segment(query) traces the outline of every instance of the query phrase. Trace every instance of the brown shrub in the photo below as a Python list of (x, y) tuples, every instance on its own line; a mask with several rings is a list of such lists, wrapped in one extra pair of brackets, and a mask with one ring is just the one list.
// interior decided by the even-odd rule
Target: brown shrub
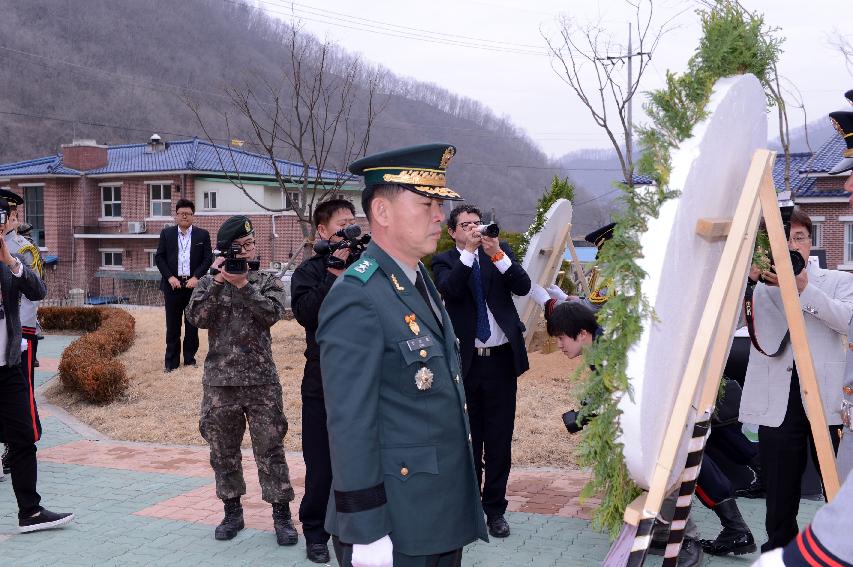
[(64, 351), (59, 364), (60, 380), (65, 387), (78, 391), (89, 401), (95, 403), (107, 403), (121, 397), (129, 386), (125, 366), (114, 357), (130, 348), (133, 343), (135, 330), (135, 318), (125, 311), (115, 308), (51, 307), (39, 309), (39, 320), (44, 328), (50, 330), (92, 330), (71, 343)]

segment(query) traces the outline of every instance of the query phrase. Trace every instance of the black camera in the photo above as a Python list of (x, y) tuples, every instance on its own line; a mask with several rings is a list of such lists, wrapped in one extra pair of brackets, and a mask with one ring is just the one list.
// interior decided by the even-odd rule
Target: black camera
[[(225, 250), (218, 249), (213, 251), (215, 256), (225, 258), (225, 262), (222, 265), (222, 270), (231, 274), (243, 274), (250, 270), (255, 271), (259, 270), (260, 266), (260, 260), (249, 260), (239, 257), (242, 251), (241, 245), (235, 242), (231, 242)], [(210, 273), (215, 276), (220, 271), (215, 269), (211, 268)]]
[(497, 238), (501, 232), (497, 223), (492, 222), (488, 224), (480, 224), (477, 228), (482, 236), (493, 238)]
[[(316, 241), (313, 247), (316, 254), (325, 256), (325, 263), (328, 268), (337, 269), (344, 269), (360, 258), (371, 238), (369, 234), (361, 234), (361, 229), (359, 225), (354, 224), (347, 226), (337, 232), (333, 235), (342, 239), (336, 243), (329, 240), (320, 240)], [(334, 252), (343, 249), (349, 249), (350, 253), (346, 261), (340, 258), (333, 256)]]
[[(790, 220), (794, 209), (794, 205), (792, 201), (788, 200), (780, 203), (780, 212), (785, 233), (786, 239), (790, 239), (791, 222)], [(793, 250), (789, 250), (790, 257), (794, 275), (796, 276), (801, 273), (806, 266), (806, 261), (800, 252)], [(768, 250), (768, 259), (771, 266), (771, 271), (775, 274), (774, 262), (771, 250)], [(758, 279), (764, 283), (763, 277)]]
[[(578, 433), (589, 423), (591, 419), (595, 418), (597, 414), (587, 414), (584, 418), (579, 420), (579, 411), (572, 409), (562, 414), (562, 419), (567, 431), (571, 434)], [(587, 405), (586, 400), (581, 401), (581, 406)]]

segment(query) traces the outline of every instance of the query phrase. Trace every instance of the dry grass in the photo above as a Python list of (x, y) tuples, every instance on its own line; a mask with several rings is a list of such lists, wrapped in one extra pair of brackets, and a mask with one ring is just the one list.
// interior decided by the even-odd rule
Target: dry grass
[[(200, 405), (202, 369), (183, 367), (169, 374), (162, 373), (165, 342), (165, 319), (162, 307), (130, 311), (136, 319), (136, 339), (132, 348), (118, 358), (127, 366), (130, 385), (125, 398), (108, 405), (93, 405), (64, 390), (57, 380), (53, 382), (46, 393), (48, 400), (62, 407), (104, 434), (115, 439), (175, 444), (199, 445), (204, 443), (198, 431), (198, 414)], [(519, 381), (519, 396), (513, 448), (513, 461), (517, 465), (574, 468), (572, 451), (577, 438), (567, 434), (559, 416), (574, 403), (567, 380), (577, 363), (556, 352), (551, 354), (531, 353), (531, 369)], [(285, 410), (290, 426), (285, 442), (287, 450), (301, 451), (300, 386), (304, 361), (304, 330), (293, 320), (279, 322), (272, 329), (274, 355), (284, 393)], [(200, 330), (200, 347), (197, 359), (203, 362), (207, 352), (207, 331)], [(248, 434), (243, 445), (248, 446)]]

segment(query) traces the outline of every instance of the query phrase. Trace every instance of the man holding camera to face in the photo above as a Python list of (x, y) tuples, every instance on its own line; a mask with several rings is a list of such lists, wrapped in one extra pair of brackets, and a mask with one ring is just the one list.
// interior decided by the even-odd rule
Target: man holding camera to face
[(320, 307), (332, 286), (351, 260), (351, 249), (346, 246), (331, 250), (343, 240), (337, 233), (356, 223), (354, 206), (348, 200), (334, 199), (320, 203), (314, 211), (313, 217), (319, 239), (328, 244), (324, 251), (306, 260), (294, 271), (291, 281), (291, 305), (295, 318), (305, 329), (306, 338), (305, 363), (301, 392), (302, 402), (302, 445), (305, 464), (305, 493), (300, 505), (299, 515), (306, 541), (307, 558), (316, 563), (327, 563), (330, 559), (328, 546), (329, 534), (324, 528), (327, 504), (332, 483), (332, 473), (320, 363), (320, 350), (316, 337)]
[(295, 545), (298, 535), (292, 524), (289, 503), (294, 497), (284, 452), (283, 439), (287, 431), (287, 422), (283, 412), (282, 391), (272, 353), (270, 328), (284, 316), (285, 293), (281, 279), (274, 274), (258, 272), (255, 237), (251, 221), (246, 216), (232, 216), (219, 228), (216, 247), (221, 251), (212, 264), (210, 274), (203, 277), (194, 290), (186, 310), (187, 320), (198, 328), (208, 329), (209, 351), (204, 364), (203, 393), (199, 426), (201, 434), (210, 446), (210, 461), (215, 474), (217, 496), (224, 501), (225, 517), (215, 530), (216, 540), (230, 540), (245, 526), (240, 498), (246, 491), (242, 468), (241, 443), (248, 422), (263, 500), (272, 504), (275, 531), (279, 545)]
[(448, 231), (457, 247), (433, 257), (431, 268), (460, 342), (463, 374), (473, 445), (474, 458), (490, 535), (500, 538), (510, 536), (510, 528), (504, 517), (507, 506), (506, 490), (511, 464), (511, 447), (516, 405), (517, 378), (529, 368), (522, 325), (511, 295), (525, 296), (531, 289), (531, 279), (516, 261), (508, 245), (499, 241), (496, 225), (481, 225), (481, 211), (470, 205), (461, 205), (452, 210), (448, 219)]
[[(759, 456), (765, 476), (767, 510), (765, 524), (769, 540), (761, 547), (762, 553), (786, 545), (798, 534), (797, 517), (801, 492), (801, 478), (806, 466), (809, 446), (817, 463), (810, 426), (804, 407), (793, 351), (787, 334), (788, 327), (775, 271), (753, 267), (750, 277), (753, 281), (760, 279), (752, 291), (750, 310), (745, 308), (752, 342), (738, 421), (759, 425)], [(853, 275), (845, 272), (822, 269), (808, 261), (811, 247), (812, 219), (795, 207), (790, 216), (789, 248), (800, 255), (806, 265), (795, 278), (805, 322), (808, 341), (813, 355), (820, 394), (833, 442), (837, 450), (841, 420), (839, 412), (846, 350), (843, 340), (853, 313)]]

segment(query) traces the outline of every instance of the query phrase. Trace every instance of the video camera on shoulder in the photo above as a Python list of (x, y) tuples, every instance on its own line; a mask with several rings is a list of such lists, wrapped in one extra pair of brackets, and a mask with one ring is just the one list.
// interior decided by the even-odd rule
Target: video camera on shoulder
[[(791, 219), (795, 205), (792, 200), (780, 201), (780, 212), (784, 228), (786, 239), (790, 239)], [(806, 266), (806, 261), (798, 251), (794, 250), (789, 250), (790, 257), (794, 275), (796, 276), (801, 273)], [(770, 270), (775, 274), (774, 262), (772, 254), (772, 250), (767, 250), (768, 258), (771, 267)], [(759, 281), (766, 283), (763, 277), (759, 277)]]
[(492, 223), (478, 225), (477, 229), (482, 236), (493, 238), (497, 238), (500, 234), (500, 230), (498, 224), (494, 222), (490, 222)]
[[(359, 225), (355, 224), (347, 226), (337, 232), (333, 235), (342, 239), (337, 242), (322, 239), (315, 242), (313, 248), (316, 254), (325, 256), (325, 263), (326, 267), (334, 269), (344, 269), (360, 258), (371, 238), (370, 234), (361, 234), (361, 229)], [(333, 256), (334, 252), (348, 248), (351, 252), (346, 260)]]

